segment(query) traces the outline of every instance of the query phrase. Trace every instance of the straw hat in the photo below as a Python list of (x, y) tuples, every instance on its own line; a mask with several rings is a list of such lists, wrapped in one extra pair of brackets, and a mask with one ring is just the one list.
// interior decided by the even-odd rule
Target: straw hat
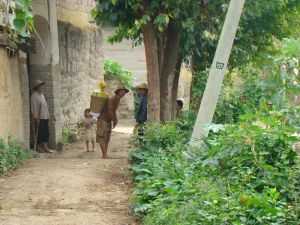
[(143, 89), (148, 90), (148, 85), (145, 83), (143, 83), (139, 85), (135, 88), (138, 89)]
[(45, 85), (46, 82), (39, 80), (35, 80), (33, 88), (34, 89), (41, 85)]
[(127, 94), (129, 92), (129, 88), (128, 90), (127, 88), (124, 84), (120, 83), (118, 86), (117, 91), (116, 89), (115, 94), (118, 94), (120, 90), (125, 90)]

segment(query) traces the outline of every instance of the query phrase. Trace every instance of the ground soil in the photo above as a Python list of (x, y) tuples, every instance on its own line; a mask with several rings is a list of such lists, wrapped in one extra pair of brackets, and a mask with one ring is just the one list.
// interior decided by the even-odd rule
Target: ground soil
[(109, 154), (112, 159), (102, 160), (100, 156), (100, 150), (98, 146), (95, 153), (87, 153), (83, 142), (78, 143), (71, 145), (70, 149), (51, 157), (44, 157), (27, 161), (16, 171), (4, 178), (0, 178), (0, 224), (3, 225), (114, 225), (132, 225), (136, 224), (130, 213), (130, 205), (131, 185), (127, 175), (129, 166), (127, 162), (127, 156), (131, 146), (127, 143), (131, 127), (121, 126), (118, 130), (113, 133), (111, 144), (109, 150)]

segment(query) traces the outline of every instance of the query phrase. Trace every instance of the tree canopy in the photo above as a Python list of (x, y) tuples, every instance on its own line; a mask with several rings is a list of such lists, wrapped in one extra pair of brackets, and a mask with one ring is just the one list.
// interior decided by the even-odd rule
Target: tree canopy
[[(149, 100), (149, 115), (151, 121), (170, 120), (174, 110), (173, 103), (176, 98), (178, 83), (178, 71), (184, 57), (193, 55), (196, 68), (202, 70), (210, 66), (230, 0), (155, 0), (151, 1), (133, 0), (96, 0), (97, 4), (91, 15), (99, 25), (109, 24), (115, 27), (115, 33), (108, 39), (112, 43), (121, 41), (125, 38), (133, 40), (134, 45), (138, 45), (143, 41), (145, 45), (150, 93)], [(270, 47), (275, 37), (281, 38), (292, 32), (297, 33), (298, 24), (295, 20), (299, 12), (300, 4), (298, 0), (247, 0), (239, 29), (236, 38), (230, 65), (234, 66), (243, 63), (256, 56), (260, 52)]]

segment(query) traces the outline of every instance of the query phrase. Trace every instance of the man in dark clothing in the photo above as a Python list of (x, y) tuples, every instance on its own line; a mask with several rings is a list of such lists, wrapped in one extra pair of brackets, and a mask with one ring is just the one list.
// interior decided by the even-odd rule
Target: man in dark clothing
[(146, 122), (147, 120), (147, 97), (148, 89), (147, 84), (143, 83), (137, 87), (138, 93), (141, 99), (140, 104), (139, 104), (136, 118), (136, 122), (139, 124), (142, 124)]
[(147, 84), (144, 83), (138, 86), (137, 87), (138, 94), (140, 98), (140, 102), (137, 109), (137, 113), (136, 118), (138, 133), (139, 135), (143, 135), (143, 128), (144, 124), (147, 120), (147, 103), (148, 95), (147, 97), (148, 92), (148, 88)]

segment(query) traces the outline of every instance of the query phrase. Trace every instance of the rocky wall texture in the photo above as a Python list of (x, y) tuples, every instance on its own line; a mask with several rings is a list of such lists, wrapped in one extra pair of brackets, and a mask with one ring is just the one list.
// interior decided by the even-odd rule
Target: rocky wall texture
[(57, 11), (58, 10), (66, 10), (74, 12), (85, 13), (89, 13), (94, 6), (95, 8), (96, 2), (95, 0), (56, 0)]
[(77, 27), (72, 24), (60, 21), (58, 23), (59, 46), (60, 54), (60, 62), (59, 66), (61, 75), (60, 85), (61, 85), (62, 122), (64, 127), (75, 128), (77, 123), (82, 120), (84, 109), (89, 107), (90, 97), (91, 92), (96, 89), (99, 80), (103, 79), (103, 55), (101, 47), (102, 47), (102, 31), (98, 28), (87, 28)]
[(57, 12), (57, 16), (58, 20), (67, 22), (72, 24), (78, 27), (81, 27), (94, 26), (88, 22), (91, 18), (90, 15), (90, 11), (95, 7), (96, 1), (94, 0), (56, 0)]

